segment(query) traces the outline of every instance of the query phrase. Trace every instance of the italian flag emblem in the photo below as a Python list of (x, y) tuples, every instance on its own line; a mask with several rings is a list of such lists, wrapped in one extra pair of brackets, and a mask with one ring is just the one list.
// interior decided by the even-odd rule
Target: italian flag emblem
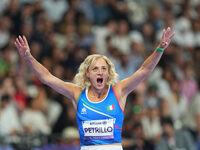
[(114, 103), (113, 105), (107, 106), (107, 111), (111, 111), (115, 109)]

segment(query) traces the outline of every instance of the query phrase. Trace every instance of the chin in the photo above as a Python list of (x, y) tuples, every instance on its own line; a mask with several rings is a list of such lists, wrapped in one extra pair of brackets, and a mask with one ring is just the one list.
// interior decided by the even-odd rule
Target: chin
[(108, 84), (104, 84), (100, 85), (96, 85), (98, 86), (95, 88), (100, 89), (104, 89), (107, 85)]
[(95, 88), (99, 90), (103, 89), (105, 86), (96, 86)]

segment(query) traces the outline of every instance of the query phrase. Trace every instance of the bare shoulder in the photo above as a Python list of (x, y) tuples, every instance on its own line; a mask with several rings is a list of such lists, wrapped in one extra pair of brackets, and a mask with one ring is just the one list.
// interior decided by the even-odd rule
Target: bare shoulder
[(122, 92), (121, 91), (121, 86), (120, 82), (122, 81), (119, 82), (114, 85), (113, 84), (113, 89), (115, 92), (116, 93)]
[(79, 97), (82, 91), (82, 88), (78, 86), (75, 84), (71, 83), (71, 85), (73, 92), (74, 97), (74, 101), (77, 103)]
[(115, 92), (119, 97), (120, 98), (122, 94), (124, 95), (125, 94), (124, 89), (125, 91), (125, 84), (127, 79), (125, 79), (120, 81), (114, 85), (113, 84), (113, 88)]

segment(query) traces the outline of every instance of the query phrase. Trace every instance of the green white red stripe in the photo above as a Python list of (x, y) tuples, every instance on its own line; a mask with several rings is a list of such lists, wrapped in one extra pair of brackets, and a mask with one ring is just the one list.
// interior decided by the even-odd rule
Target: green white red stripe
[(107, 110), (110, 111), (114, 110), (115, 108), (115, 106), (113, 105), (109, 105), (108, 107), (107, 105)]

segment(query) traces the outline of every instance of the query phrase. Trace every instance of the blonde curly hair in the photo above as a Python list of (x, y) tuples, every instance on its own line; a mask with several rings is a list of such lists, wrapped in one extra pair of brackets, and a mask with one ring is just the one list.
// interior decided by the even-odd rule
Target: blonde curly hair
[(119, 77), (115, 70), (114, 64), (109, 60), (106, 56), (97, 54), (95, 54), (91, 55), (87, 56), (87, 57), (81, 64), (78, 70), (78, 72), (75, 76), (73, 80), (74, 83), (79, 86), (83, 89), (90, 86), (91, 84), (87, 77), (86, 78), (86, 74), (91, 64), (96, 60), (100, 58), (103, 58), (106, 62), (108, 66), (108, 68), (109, 76), (107, 81), (107, 85), (113, 85), (118, 82), (118, 77)]

